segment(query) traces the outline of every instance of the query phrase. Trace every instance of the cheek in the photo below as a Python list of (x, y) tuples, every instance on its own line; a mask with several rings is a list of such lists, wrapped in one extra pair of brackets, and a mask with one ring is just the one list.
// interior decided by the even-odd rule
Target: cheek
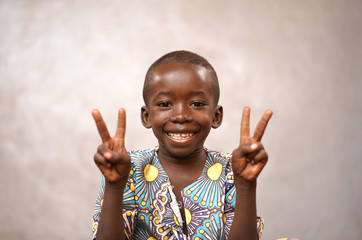
[(162, 135), (165, 121), (163, 117), (159, 114), (157, 114), (157, 116), (152, 118), (152, 130), (154, 134), (157, 138), (161, 136)]
[(205, 114), (199, 114), (197, 117), (198, 120), (201, 124), (206, 125), (211, 125), (213, 121), (213, 117), (214, 117), (212, 113), (208, 112), (203, 113)]
[(167, 121), (168, 117), (164, 112), (155, 112), (151, 115), (153, 116), (151, 119), (153, 128), (154, 127), (159, 127), (161, 126)]

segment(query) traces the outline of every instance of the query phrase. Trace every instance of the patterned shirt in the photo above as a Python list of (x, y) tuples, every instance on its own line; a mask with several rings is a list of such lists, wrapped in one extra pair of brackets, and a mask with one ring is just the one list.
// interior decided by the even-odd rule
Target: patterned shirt
[[(123, 208), (123, 216), (125, 232), (127, 239), (131, 239), (150, 240), (155, 239), (170, 240), (227, 239), (234, 216), (235, 200), (235, 189), (230, 160), (230, 155), (224, 154), (206, 149), (207, 157), (203, 171), (200, 177), (193, 183), (182, 190), (182, 204), (184, 208), (185, 217), (188, 234), (186, 236), (182, 230), (183, 223), (178, 202), (173, 191), (173, 187), (166, 173), (163, 169), (157, 155), (157, 148), (147, 150), (130, 152), (132, 163), (130, 174), (124, 191)], [(96, 203), (95, 213), (93, 217), (93, 239), (96, 238), (99, 217), (103, 200), (105, 183), (103, 177)], [(257, 218), (258, 235), (260, 239), (263, 226), (263, 219)]]

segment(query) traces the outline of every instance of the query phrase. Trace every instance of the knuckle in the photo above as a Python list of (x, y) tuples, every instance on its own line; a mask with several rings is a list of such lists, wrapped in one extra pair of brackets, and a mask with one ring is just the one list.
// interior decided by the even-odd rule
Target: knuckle
[(257, 149), (261, 151), (261, 150), (265, 149), (264, 148), (263, 144), (259, 141), (255, 142), (256, 145), (257, 143)]
[(106, 145), (104, 144), (102, 144), (98, 146), (97, 151), (98, 153), (103, 154), (107, 149)]
[(98, 146), (97, 151), (97, 152), (101, 152), (103, 147), (103, 144), (102, 144)]
[(101, 163), (103, 161), (103, 157), (98, 153), (97, 152), (94, 156), (94, 161), (97, 163)]

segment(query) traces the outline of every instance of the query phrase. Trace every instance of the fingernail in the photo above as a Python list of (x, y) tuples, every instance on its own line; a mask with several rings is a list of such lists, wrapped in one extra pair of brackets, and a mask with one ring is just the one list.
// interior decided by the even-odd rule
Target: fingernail
[(255, 143), (254, 142), (251, 146), (251, 149), (256, 149), (258, 145)]
[(104, 156), (105, 158), (110, 159), (112, 157), (111, 153), (107, 152), (104, 154)]

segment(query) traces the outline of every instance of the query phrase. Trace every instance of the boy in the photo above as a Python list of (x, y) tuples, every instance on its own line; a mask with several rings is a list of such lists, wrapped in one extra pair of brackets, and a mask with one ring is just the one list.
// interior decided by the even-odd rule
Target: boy
[(92, 114), (103, 142), (98, 148), (94, 161), (104, 176), (97, 201), (96, 212), (93, 218), (93, 238), (103, 239), (259, 239), (263, 222), (256, 216), (256, 179), (268, 160), (268, 156), (260, 141), (273, 111), (267, 110), (258, 124), (252, 138), (249, 132), (250, 108), (246, 107), (243, 112), (240, 143), (238, 148), (230, 156), (204, 148), (204, 143), (211, 128), (216, 128), (221, 125), (223, 114), (223, 107), (218, 105), (219, 95), (219, 87), (216, 73), (208, 61), (196, 54), (185, 51), (176, 51), (165, 55), (152, 64), (146, 75), (143, 92), (145, 105), (141, 109), (141, 118), (144, 126), (152, 129), (158, 141), (159, 146), (153, 149), (142, 151), (127, 152), (124, 145), (125, 127), (125, 109), (119, 109), (118, 124), (115, 136), (111, 138), (104, 122), (98, 110), (93, 110)]

